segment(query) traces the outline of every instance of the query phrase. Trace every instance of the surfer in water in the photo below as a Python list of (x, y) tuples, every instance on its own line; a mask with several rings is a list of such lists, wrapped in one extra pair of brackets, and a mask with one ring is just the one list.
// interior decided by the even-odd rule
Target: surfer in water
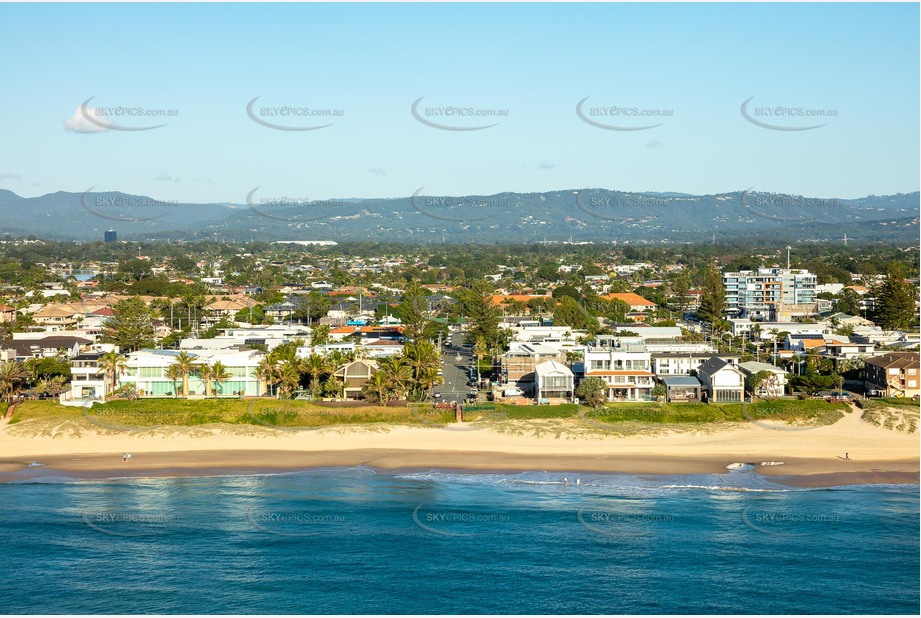
[(564, 486), (568, 486), (569, 482), (568, 477), (563, 477), (563, 481), (562, 481)]

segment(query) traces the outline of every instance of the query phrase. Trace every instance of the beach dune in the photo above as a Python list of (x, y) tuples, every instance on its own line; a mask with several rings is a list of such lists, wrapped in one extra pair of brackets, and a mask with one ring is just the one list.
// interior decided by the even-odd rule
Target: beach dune
[[(293, 470), (309, 467), (366, 465), (381, 469), (439, 469), (511, 471), (532, 470), (657, 474), (722, 473), (733, 463), (758, 464), (758, 471), (782, 482), (800, 485), (833, 485), (857, 483), (918, 483), (919, 473), (919, 437), (862, 422), (859, 411), (854, 409), (833, 425), (805, 428), (767, 422), (679, 431), (670, 430), (621, 436), (559, 432), (541, 436), (532, 431), (509, 431), (510, 425), (501, 427), (458, 425), (426, 428), (400, 426), (348, 427), (296, 431), (234, 426), (174, 427), (140, 431), (85, 431), (31, 436), (26, 423), (0, 426), (0, 481), (56, 470), (82, 476), (173, 475), (177, 476)], [(131, 461), (122, 461), (124, 452), (132, 452)]]

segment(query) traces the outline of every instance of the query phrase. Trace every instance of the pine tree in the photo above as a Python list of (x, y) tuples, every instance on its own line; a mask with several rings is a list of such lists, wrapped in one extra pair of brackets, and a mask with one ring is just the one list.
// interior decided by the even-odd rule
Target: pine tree
[(106, 343), (113, 343), (119, 346), (122, 351), (133, 351), (154, 345), (155, 333), (152, 321), (152, 312), (140, 298), (135, 297), (120, 301), (113, 306), (113, 314), (106, 323), (104, 327), (101, 340)]
[(875, 320), (883, 329), (900, 330), (914, 329), (918, 327), (918, 319), (915, 308), (916, 292), (913, 286), (905, 280), (905, 269), (899, 262), (893, 262), (888, 265), (886, 279), (878, 289), (875, 301)]
[(697, 313), (698, 317), (705, 322), (718, 324), (723, 321), (726, 304), (725, 297), (725, 291), (721, 274), (714, 266), (710, 266), (706, 272), (704, 280), (703, 293)]

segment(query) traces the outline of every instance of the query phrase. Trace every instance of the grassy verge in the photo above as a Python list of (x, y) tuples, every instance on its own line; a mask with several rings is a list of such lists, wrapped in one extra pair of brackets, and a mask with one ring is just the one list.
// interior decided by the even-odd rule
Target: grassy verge
[(453, 421), (453, 412), (447, 411), (427, 415), (424, 424), (412, 408), (369, 406), (339, 408), (327, 407), (303, 401), (251, 400), (162, 400), (114, 401), (87, 410), (59, 405), (53, 402), (26, 402), (17, 407), (11, 424), (34, 419), (78, 420), (82, 418), (105, 427), (126, 427), (195, 426), (219, 423), (287, 428), (300, 427), (314, 428), (341, 425), (374, 424), (397, 424), (418, 425)]
[[(165, 426), (197, 426), (220, 423), (285, 428), (314, 428), (344, 425), (375, 425), (394, 424), (418, 426), (447, 425), (455, 420), (453, 410), (435, 410), (430, 406), (387, 406), (330, 407), (317, 403), (299, 401), (216, 399), (208, 400), (148, 399), (135, 401), (114, 401), (88, 409), (62, 406), (53, 401), (30, 401), (17, 405), (11, 424), (40, 419), (60, 421), (87, 421), (108, 428), (149, 428)], [(667, 426), (691, 426), (760, 420), (775, 420), (793, 423), (830, 424), (840, 419), (847, 405), (819, 400), (773, 400), (747, 404), (726, 404), (612, 403), (594, 411), (574, 404), (519, 406), (502, 404), (470, 405), (465, 413), (465, 421), (518, 421), (579, 418), (583, 412), (586, 421), (598, 423)]]
[(857, 405), (865, 410), (877, 410), (895, 407), (904, 407), (918, 409), (920, 403), (909, 397), (892, 397), (890, 398), (875, 398), (858, 400)]
[(847, 408), (845, 404), (833, 404), (818, 400), (767, 400), (749, 404), (745, 404), (661, 403), (638, 404), (632, 403), (614, 403), (586, 414), (587, 418), (607, 423), (628, 422), (638, 422), (652, 424), (697, 424), (731, 422), (745, 422), (753, 420), (778, 420), (790, 422), (806, 422), (818, 424), (830, 424), (840, 419)]

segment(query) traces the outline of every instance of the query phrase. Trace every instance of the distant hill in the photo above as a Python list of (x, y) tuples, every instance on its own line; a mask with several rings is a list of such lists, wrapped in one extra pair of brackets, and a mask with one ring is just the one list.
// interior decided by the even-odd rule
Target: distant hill
[(211, 239), (238, 240), (367, 240), (417, 242), (495, 242), (574, 241), (652, 243), (698, 242), (712, 239), (766, 239), (781, 242), (824, 242), (841, 240), (845, 234), (855, 241), (903, 242), (917, 239), (919, 220), (919, 193), (873, 196), (850, 200), (740, 191), (714, 195), (694, 195), (670, 192), (626, 193), (603, 188), (535, 193), (504, 193), (487, 196), (435, 196), (422, 193), (395, 199), (346, 199), (307, 203), (267, 203), (253, 194), (245, 204), (202, 204), (161, 202), (148, 197), (114, 192), (67, 193), (60, 192), (27, 199), (0, 189), (0, 232), (62, 240), (100, 240), (106, 228), (117, 230), (120, 239), (179, 240)]

